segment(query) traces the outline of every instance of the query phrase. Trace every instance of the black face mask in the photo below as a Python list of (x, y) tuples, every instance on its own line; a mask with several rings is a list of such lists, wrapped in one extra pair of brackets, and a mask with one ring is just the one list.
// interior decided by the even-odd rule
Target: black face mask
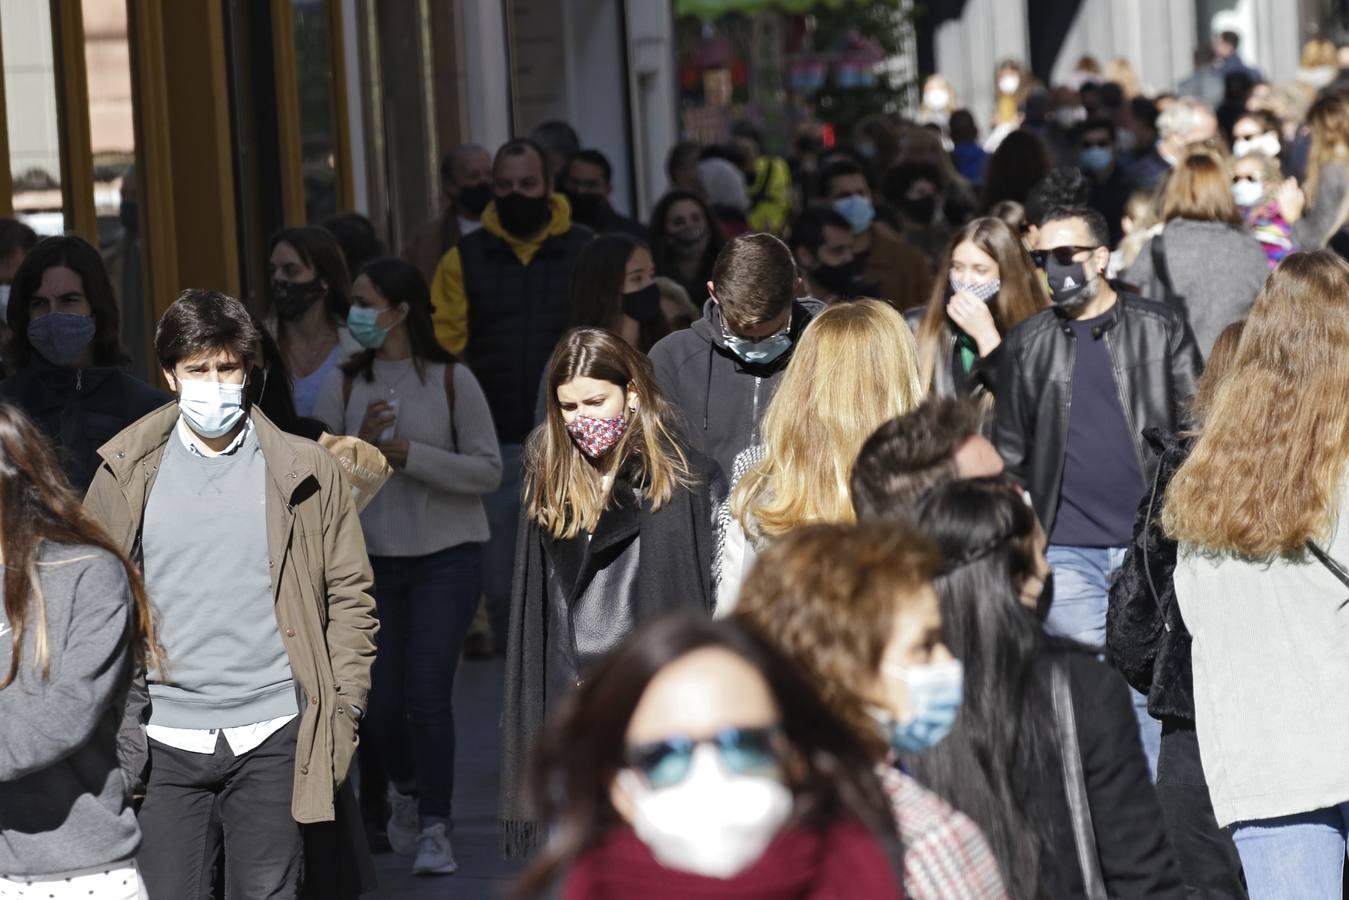
[(933, 194), (917, 198), (904, 200), (902, 206), (903, 211), (908, 218), (916, 224), (925, 226), (931, 224), (935, 216), (938, 197)]
[(1090, 280), (1084, 263), (1076, 262), (1065, 265), (1059, 263), (1052, 257), (1046, 260), (1044, 269), (1051, 294), (1051, 298), (1056, 312), (1071, 317), (1083, 309), (1095, 297), (1095, 291), (1091, 289)]
[(658, 286), (653, 282), (647, 286), (636, 291), (625, 293), (622, 299), (622, 310), (625, 315), (640, 323), (654, 322), (661, 315), (660, 302), (660, 294)]
[(466, 186), (460, 189), (455, 198), (456, 206), (462, 211), (475, 216), (480, 216), (487, 205), (493, 198), (493, 185), (489, 182), (482, 182), (477, 184)]
[(810, 272), (811, 279), (832, 294), (841, 297), (848, 298), (852, 296), (852, 290), (860, 270), (857, 260), (853, 260), (847, 263), (836, 265), (822, 264)]
[(317, 277), (304, 282), (287, 282), (274, 279), (271, 284), (273, 305), (273, 309), (280, 320), (292, 320), (300, 318), (320, 299), (326, 294), (326, 288)]
[(498, 195), (495, 200), (496, 209), (500, 223), (507, 232), (516, 238), (525, 239), (535, 236), (548, 224), (551, 212), (549, 195), (531, 197), (515, 192), (503, 195)]
[(577, 193), (568, 191), (566, 195), (571, 205), (573, 220), (595, 229), (602, 224), (607, 208), (607, 199), (603, 194), (585, 193)]

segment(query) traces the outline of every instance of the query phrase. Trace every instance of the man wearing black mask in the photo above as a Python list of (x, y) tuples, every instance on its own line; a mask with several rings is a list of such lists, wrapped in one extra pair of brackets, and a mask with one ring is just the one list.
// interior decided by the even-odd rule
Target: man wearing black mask
[(503, 470), (500, 488), (485, 499), (491, 537), (484, 551), (483, 584), (494, 633), (506, 635), (519, 503), (523, 443), (534, 425), (534, 413), (541, 377), (552, 351), (569, 324), (569, 290), (575, 262), (594, 232), (573, 222), (567, 198), (553, 192), (553, 180), (544, 151), (530, 139), (512, 139), (498, 151), (492, 168), (494, 198), (482, 213), (482, 228), (462, 238), (441, 260), (431, 286), (436, 337), (447, 350), (461, 355), (476, 375), (488, 402), (500, 441)]
[[(1109, 231), (1101, 214), (1087, 207), (1061, 207), (1050, 211), (1040, 225), (1034, 259), (1046, 274), (1054, 305), (1024, 321), (1006, 336), (996, 412), (995, 442), (1010, 471), (1027, 486), (1049, 539), (1048, 558), (1055, 573), (1055, 600), (1045, 625), (1050, 632), (1103, 648), (1108, 590), (1121, 565), (1139, 502), (1152, 478), (1156, 458), (1142, 437), (1146, 428), (1180, 431), (1202, 364), (1193, 335), (1183, 315), (1167, 305), (1116, 291), (1104, 276), (1109, 257)], [(1140, 721), (1150, 762), (1155, 766), (1160, 734), (1139, 695)]]
[(604, 154), (594, 149), (582, 149), (572, 156), (563, 174), (562, 187), (571, 205), (573, 220), (590, 228), (598, 234), (623, 233), (645, 241), (648, 231), (641, 223), (620, 214), (612, 207), (610, 200), (613, 190), (611, 164)]
[(417, 228), (402, 250), (401, 256), (420, 270), (429, 283), (433, 278), (437, 266), (445, 253), (463, 237), (481, 227), (481, 214), (493, 198), (492, 179), (492, 158), (481, 146), (466, 144), (450, 150), (440, 163), (440, 214)]
[(812, 207), (803, 211), (791, 224), (789, 245), (802, 275), (805, 295), (830, 304), (863, 296), (875, 296), (879, 286), (861, 281), (861, 265), (853, 249), (854, 238), (849, 223), (840, 213), (825, 207)]

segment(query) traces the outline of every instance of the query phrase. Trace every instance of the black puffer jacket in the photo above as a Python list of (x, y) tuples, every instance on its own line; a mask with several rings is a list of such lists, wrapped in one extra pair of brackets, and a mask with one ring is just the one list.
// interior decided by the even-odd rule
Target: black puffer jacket
[(1191, 638), (1176, 600), (1172, 576), (1177, 560), (1177, 544), (1166, 536), (1161, 525), (1162, 504), (1169, 482), (1189, 454), (1194, 440), (1157, 429), (1147, 429), (1143, 435), (1158, 458), (1156, 473), (1136, 517), (1132, 538), (1119, 576), (1110, 590), (1107, 620), (1107, 652), (1111, 663), (1122, 673), (1133, 688), (1148, 695), (1148, 712), (1154, 717), (1180, 719), (1193, 723), (1195, 714), (1191, 657)]

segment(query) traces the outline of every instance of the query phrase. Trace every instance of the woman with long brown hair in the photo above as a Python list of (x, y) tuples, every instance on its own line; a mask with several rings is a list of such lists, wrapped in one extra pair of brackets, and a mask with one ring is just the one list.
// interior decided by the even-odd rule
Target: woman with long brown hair
[(615, 333), (595, 327), (568, 331), (555, 350), (545, 373), (545, 418), (528, 439), (525, 453), (522, 525), (513, 586), (503, 721), (502, 809), (508, 847), (525, 850), (535, 839), (530, 818), (520, 803), (520, 776), (545, 714), (587, 677), (589, 668), (641, 622), (658, 613), (677, 608), (711, 609), (711, 499), (713, 464), (690, 449), (676, 429), (674, 412), (657, 388), (650, 362)]
[(924, 395), (944, 397), (993, 393), (1002, 335), (1049, 304), (1044, 286), (1018, 234), (1001, 219), (986, 217), (973, 220), (956, 232), (948, 247), (927, 306), (905, 315), (916, 334), (920, 383)]
[(1188, 149), (1166, 181), (1162, 210), (1163, 230), (1142, 247), (1133, 264), (1120, 275), (1123, 281), (1138, 288), (1144, 297), (1174, 305), (1186, 314), (1201, 352), (1206, 358), (1223, 327), (1244, 317), (1270, 271), (1262, 246), (1247, 228), (1233, 195), (1231, 165), (1217, 152), (1201, 146)]
[(1191, 633), (1195, 724), (1218, 825), (1231, 826), (1251, 897), (1339, 897), (1349, 823), (1349, 770), (1342, 761), (1349, 738), (1349, 706), (1343, 699), (1349, 680), (1349, 602), (1349, 540), (1346, 468), (1349, 463), (1349, 362), (1349, 264), (1329, 251), (1292, 254), (1279, 264), (1253, 306), (1228, 376), (1218, 384), (1191, 454), (1172, 479), (1163, 508), (1163, 525), (1180, 546), (1173, 577), (1177, 603)]
[(0, 614), (0, 786), (0, 895), (68, 898), (93, 896), (121, 900), (143, 896), (134, 859), (140, 843), (140, 832), (118, 756), (118, 736), (124, 702), (136, 669), (162, 664), (149, 603), (138, 575), (81, 505), (43, 436), (16, 406), (0, 402), (0, 549), (3, 553), (3, 610)]
[(1312, 137), (1306, 175), (1301, 190), (1289, 179), (1280, 190), (1277, 198), (1284, 217), (1293, 224), (1292, 233), (1294, 245), (1302, 250), (1314, 250), (1327, 246), (1349, 219), (1349, 93), (1335, 91), (1326, 93), (1313, 103), (1306, 117), (1306, 124)]

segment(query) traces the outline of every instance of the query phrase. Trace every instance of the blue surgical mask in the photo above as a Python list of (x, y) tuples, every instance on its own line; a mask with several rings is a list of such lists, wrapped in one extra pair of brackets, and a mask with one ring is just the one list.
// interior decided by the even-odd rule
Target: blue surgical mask
[(904, 683), (907, 691), (910, 713), (909, 718), (902, 722), (893, 720), (889, 723), (891, 748), (897, 752), (922, 752), (938, 744), (951, 730), (957, 718), (963, 697), (963, 665), (957, 659), (948, 662), (919, 666), (884, 665), (881, 672)]
[(245, 384), (230, 384), (212, 381), (190, 380), (179, 380), (179, 411), (193, 432), (205, 438), (218, 438), (228, 433), (237, 425), (244, 414)]
[(860, 234), (870, 226), (875, 216), (875, 210), (871, 200), (856, 194), (841, 198), (832, 204), (834, 209), (847, 220), (854, 234)]
[(1108, 147), (1089, 147), (1082, 150), (1079, 155), (1079, 160), (1082, 167), (1090, 172), (1096, 173), (1101, 172), (1108, 168), (1114, 161), (1113, 151)]
[(30, 321), (27, 330), (28, 342), (48, 362), (56, 366), (67, 367), (75, 365), (87, 349), (96, 332), (96, 322), (92, 316), (53, 312)]
[(755, 365), (763, 365), (773, 362), (791, 348), (790, 322), (779, 332), (756, 342), (733, 333), (725, 326), (724, 319), (721, 324), (722, 337), (727, 349), (744, 363)]
[(381, 311), (369, 307), (352, 306), (349, 310), (347, 321), (347, 328), (353, 339), (363, 347), (367, 349), (377, 349), (381, 347), (387, 338), (388, 330), (378, 323), (378, 317)]

